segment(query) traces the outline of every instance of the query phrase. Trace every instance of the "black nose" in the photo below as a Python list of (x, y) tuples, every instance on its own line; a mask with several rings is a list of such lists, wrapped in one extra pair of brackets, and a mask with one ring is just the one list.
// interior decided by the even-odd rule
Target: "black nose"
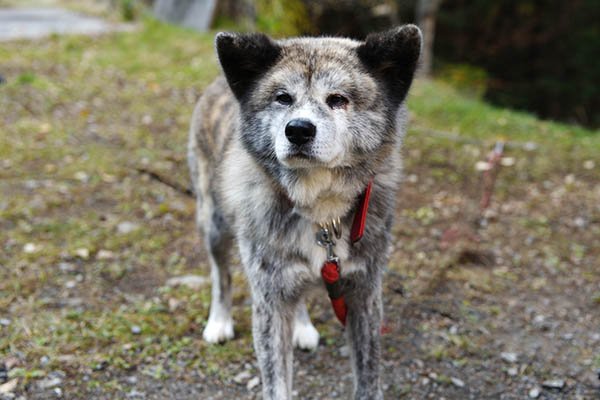
[(286, 125), (285, 132), (287, 139), (292, 143), (299, 146), (307, 143), (312, 140), (315, 136), (316, 132), (316, 126), (308, 120), (304, 119), (293, 119)]

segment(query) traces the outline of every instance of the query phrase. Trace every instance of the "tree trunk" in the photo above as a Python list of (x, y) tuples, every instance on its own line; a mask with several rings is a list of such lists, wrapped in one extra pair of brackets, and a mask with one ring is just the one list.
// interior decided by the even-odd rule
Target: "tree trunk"
[(417, 4), (416, 17), (417, 22), (423, 33), (423, 45), (421, 59), (421, 65), (419, 69), (419, 74), (422, 76), (430, 76), (431, 74), (433, 58), (433, 48), (435, 33), (435, 25), (437, 13), (442, 0), (418, 0)]
[(162, 20), (198, 30), (205, 31), (209, 29), (212, 23), (217, 0), (157, 0), (154, 4), (154, 13), (156, 17)]

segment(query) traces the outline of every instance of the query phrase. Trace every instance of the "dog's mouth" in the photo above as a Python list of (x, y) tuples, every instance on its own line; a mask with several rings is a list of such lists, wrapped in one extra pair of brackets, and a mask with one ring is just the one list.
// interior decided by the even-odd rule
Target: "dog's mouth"
[(308, 168), (320, 166), (325, 164), (317, 158), (311, 151), (311, 150), (303, 146), (299, 146), (290, 149), (280, 160), (282, 164), (288, 167), (293, 168)]
[(316, 159), (312, 153), (308, 150), (306, 150), (301, 148), (299, 149), (295, 149), (289, 152), (287, 158), (292, 158), (308, 160), (316, 160)]

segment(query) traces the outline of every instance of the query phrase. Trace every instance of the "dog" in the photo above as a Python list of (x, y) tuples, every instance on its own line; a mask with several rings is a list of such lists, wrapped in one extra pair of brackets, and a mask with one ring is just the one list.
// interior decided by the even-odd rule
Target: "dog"
[[(337, 316), (345, 325), (354, 375), (354, 399), (383, 399), (380, 378), (380, 329), (382, 321), (382, 274), (387, 264), (395, 205), (401, 177), (400, 149), (407, 122), (406, 98), (420, 57), (422, 36), (418, 27), (408, 24), (388, 31), (369, 35), (364, 41), (327, 37), (274, 40), (263, 34), (218, 33), (214, 43), (223, 74), (208, 86), (194, 109), (189, 138), (188, 161), (197, 203), (197, 222), (207, 249), (212, 281), (212, 300), (203, 338), (213, 344), (234, 338), (230, 267), (231, 251), (237, 241), (240, 257), (252, 293), (252, 327), (254, 347), (261, 373), (264, 400), (291, 400), (293, 346), (310, 350), (318, 347), (319, 335), (310, 320), (304, 300), (311, 289), (327, 287)], [(334, 281), (326, 281), (325, 265), (333, 266)], [(354, 238), (356, 228), (362, 239)]]

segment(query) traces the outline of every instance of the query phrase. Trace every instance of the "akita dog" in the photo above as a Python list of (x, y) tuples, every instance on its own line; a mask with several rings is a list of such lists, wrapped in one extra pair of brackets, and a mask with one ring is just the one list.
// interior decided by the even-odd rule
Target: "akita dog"
[(341, 38), (298, 38), (276, 41), (262, 34), (219, 33), (216, 37), (216, 50), (224, 74), (208, 87), (195, 108), (189, 138), (189, 165), (197, 200), (197, 222), (206, 244), (212, 276), (212, 302), (203, 338), (210, 343), (223, 342), (234, 337), (231, 297), (230, 256), (235, 238), (252, 294), (252, 321), (254, 345), (261, 372), (264, 399), (284, 400), (292, 398), (292, 368), (293, 346), (311, 350), (318, 346), (319, 335), (310, 320), (304, 301), (307, 291), (314, 287), (327, 288), (336, 316), (345, 325), (352, 356), (355, 399), (383, 399), (379, 375), (380, 333), (382, 318), (382, 273), (386, 265), (401, 169), (400, 148), (407, 121), (405, 101), (420, 55), (422, 38), (420, 30), (414, 25), (405, 25), (358, 41)]

